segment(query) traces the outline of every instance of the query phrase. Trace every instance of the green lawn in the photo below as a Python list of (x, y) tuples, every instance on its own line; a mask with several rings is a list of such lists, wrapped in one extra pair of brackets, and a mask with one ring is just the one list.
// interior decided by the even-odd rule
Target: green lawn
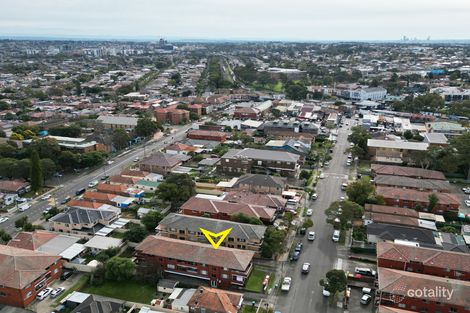
[(124, 300), (146, 304), (150, 304), (150, 301), (155, 298), (156, 291), (156, 287), (140, 282), (128, 281), (124, 282), (120, 282), (106, 281), (103, 285), (99, 286), (88, 286), (80, 291), (82, 292), (95, 294)]
[(257, 311), (257, 307), (255, 304), (255, 307), (254, 307), (250, 305), (244, 305), (243, 308), (242, 313), (254, 313)]
[(245, 290), (255, 292), (261, 292), (262, 290), (262, 284), (265, 277), (265, 276), (270, 273), (260, 270), (255, 267), (252, 272), (246, 284)]

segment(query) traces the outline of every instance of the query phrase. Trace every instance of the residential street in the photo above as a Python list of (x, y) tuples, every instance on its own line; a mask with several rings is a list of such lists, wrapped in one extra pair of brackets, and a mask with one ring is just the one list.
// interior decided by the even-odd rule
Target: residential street
[[(332, 240), (333, 227), (326, 223), (326, 218), (324, 211), (332, 202), (338, 200), (344, 194), (340, 187), (343, 179), (347, 178), (350, 169), (346, 164), (347, 157), (344, 153), (349, 146), (347, 140), (349, 125), (339, 129), (337, 140), (329, 167), (323, 169), (326, 177), (319, 180), (316, 189), (318, 196), (317, 201), (307, 201), (307, 205), (315, 210), (312, 217), (314, 224), (313, 229), (316, 233), (316, 238), (313, 243), (308, 241), (306, 236), (296, 240), (302, 240), (304, 248), (299, 261), (286, 263), (284, 269), (285, 276), (290, 276), (293, 280), (291, 290), (287, 293), (278, 295), (275, 299), (275, 310), (284, 313), (297, 313), (314, 312), (318, 313), (339, 312), (343, 310), (328, 304), (328, 299), (322, 295), (322, 288), (319, 284), (319, 280), (324, 277), (327, 271), (336, 267), (342, 268), (342, 262), (337, 262), (338, 254), (345, 250), (343, 246), (338, 246)], [(309, 262), (312, 267), (309, 274), (301, 274), (301, 267), (304, 262)]]
[[(75, 196), (76, 191), (86, 187), (90, 181), (99, 180), (104, 175), (114, 175), (118, 174), (126, 167), (130, 165), (135, 157), (144, 158), (144, 146), (140, 146), (132, 150), (128, 153), (113, 158), (114, 163), (110, 165), (104, 165), (95, 170), (77, 175), (70, 175), (66, 177), (55, 179), (60, 186), (51, 192), (52, 198), (47, 201), (42, 201), (38, 199), (32, 202), (32, 207), (24, 212), (13, 213), (11, 216), (6, 214), (4, 216), (9, 216), (9, 220), (1, 224), (0, 227), (10, 234), (15, 233), (15, 220), (23, 216), (27, 216), (29, 221), (33, 222), (39, 219), (42, 215), (42, 213), (45, 208), (54, 204), (54, 197), (57, 202), (57, 206), (66, 196)], [(180, 128), (173, 134), (167, 137), (164, 137), (158, 140), (153, 140), (145, 144), (145, 154), (148, 155), (153, 151), (158, 150), (171, 143), (183, 139), (186, 131), (193, 125), (189, 124)]]

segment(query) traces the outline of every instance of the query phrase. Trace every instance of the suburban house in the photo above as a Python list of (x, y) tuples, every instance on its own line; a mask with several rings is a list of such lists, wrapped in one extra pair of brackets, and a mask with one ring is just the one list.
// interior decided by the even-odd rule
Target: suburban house
[(172, 171), (177, 167), (182, 164), (183, 161), (182, 158), (177, 155), (174, 155), (160, 152), (156, 152), (141, 161), (139, 165), (140, 170), (158, 174), (165, 175)]
[(445, 176), (442, 172), (412, 167), (408, 167), (391, 165), (371, 164), (371, 170), (374, 175), (389, 175), (407, 177), (421, 179), (442, 180), (446, 180)]
[(30, 184), (27, 182), (21, 179), (16, 179), (14, 180), (0, 180), (0, 192), (10, 194), (14, 194), (21, 195), (29, 191), (30, 189)]
[[(470, 306), (470, 282), (466, 281), (444, 278), (400, 270), (378, 267), (378, 287), (376, 295), (376, 303), (388, 306), (411, 310), (417, 312), (442, 312), (467, 313)], [(452, 291), (451, 294), (434, 292), (434, 296), (423, 297), (422, 293), (416, 293), (417, 290), (423, 290), (423, 286), (428, 290), (443, 290)]]
[(248, 191), (256, 193), (266, 193), (280, 195), (285, 190), (287, 185), (286, 178), (281, 177), (277, 176), (273, 176), (260, 174), (245, 174), (238, 178), (237, 182), (233, 185), (233, 189), (237, 189), (243, 191)]
[(341, 91), (341, 96), (347, 99), (358, 101), (362, 101), (367, 100), (372, 101), (376, 101), (385, 99), (387, 92), (386, 88), (380, 87), (373, 87), (353, 86), (353, 88), (345, 89)]
[(156, 230), (159, 235), (166, 237), (183, 240), (195, 241), (208, 244), (207, 238), (202, 233), (200, 228), (207, 229), (214, 233), (218, 233), (230, 228), (232, 229), (227, 237), (220, 245), (225, 247), (253, 251), (259, 254), (266, 229), (266, 226), (260, 225), (245, 224), (241, 223), (194, 216), (170, 213), (159, 224)]
[(303, 160), (310, 152), (310, 149), (311, 145), (310, 144), (300, 140), (290, 139), (286, 139), (288, 140), (271, 140), (265, 144), (266, 148), (273, 150), (284, 151), (300, 155)]
[(202, 130), (189, 130), (187, 133), (187, 138), (193, 139), (206, 140), (222, 142), (226, 141), (227, 137), (227, 133), (222, 132), (218, 131)]
[(55, 280), (59, 278), (62, 273), (62, 262), (60, 256), (43, 253), (4, 245), (0, 245), (0, 304), (18, 307), (25, 307), (31, 304), (36, 298), (37, 294)]
[(437, 233), (431, 230), (420, 228), (416, 228), (398, 225), (375, 223), (371, 224), (367, 225), (367, 241), (370, 243), (378, 243), (382, 241), (390, 241), (392, 242), (396, 240), (407, 241), (414, 243), (418, 243), (420, 246), (432, 248), (439, 248), (439, 244), (435, 241), (438, 240)]
[(85, 153), (95, 151), (105, 151), (107, 150), (106, 146), (97, 142), (93, 140), (90, 141), (85, 138), (78, 138), (58, 136), (48, 136), (48, 137), (56, 140), (58, 144), (61, 148), (61, 150), (65, 150), (72, 151), (76, 153)]
[(143, 274), (153, 272), (159, 270), (166, 274), (173, 274), (197, 278), (208, 281), (212, 287), (221, 287), (244, 286), (246, 281), (252, 270), (252, 260), (255, 254), (253, 251), (234, 249), (223, 247), (216, 249), (209, 245), (201, 243), (181, 240), (159, 236), (150, 235), (141, 243), (135, 249), (136, 262), (139, 269)]
[(97, 121), (101, 123), (104, 127), (105, 129), (109, 129), (113, 130), (118, 128), (128, 130), (132, 130), (137, 126), (138, 118), (125, 116), (107, 115), (102, 115), (97, 118)]
[(223, 220), (232, 220), (236, 215), (241, 214), (245, 215), (249, 217), (258, 218), (265, 223), (272, 223), (276, 216), (276, 209), (270, 208), (264, 206), (244, 204), (245, 203), (235, 203), (223, 200), (216, 200), (193, 196), (181, 206), (181, 213), (186, 215), (210, 217), (211, 218)]
[(372, 139), (368, 139), (367, 143), (369, 155), (371, 156), (372, 161), (379, 163), (388, 163), (401, 164), (410, 160), (409, 157), (411, 152), (420, 151), (426, 151), (430, 145), (428, 143), (418, 142), (398, 141), (388, 140)]
[(175, 143), (165, 148), (165, 152), (168, 154), (182, 154), (186, 155), (190, 153), (193, 153), (199, 150), (199, 148), (184, 144), (180, 143)]
[(377, 245), (377, 262), (379, 267), (395, 269), (447, 278), (459, 280), (470, 281), (470, 268), (469, 255), (465, 253), (461, 253), (406, 245), (398, 244), (390, 242), (379, 242)]
[(228, 175), (239, 175), (252, 172), (257, 173), (262, 173), (266, 174), (277, 173), (283, 176), (297, 177), (299, 170), (299, 156), (288, 152), (280, 151), (263, 150), (259, 149), (246, 148), (241, 150), (237, 149), (230, 149), (227, 153), (223, 155), (217, 167), (218, 171)]
[(96, 186), (96, 188), (98, 192), (114, 194), (119, 195), (126, 197), (131, 197), (136, 198), (139, 202), (144, 196), (144, 191), (136, 188), (128, 187), (124, 185), (123, 185), (101, 183)]
[(449, 145), (449, 141), (447, 137), (444, 134), (440, 133), (425, 133), (423, 142), (427, 143), (431, 146), (447, 146)]
[(421, 191), (440, 192), (445, 192), (449, 193), (452, 192), (452, 188), (449, 182), (444, 180), (419, 179), (415, 178), (399, 176), (387, 175), (378, 175), (374, 177), (374, 182), (376, 186), (391, 187), (395, 187), (408, 189), (412, 189)]
[(91, 253), (95, 254), (95, 255), (102, 251), (113, 248), (121, 248), (123, 244), (123, 242), (121, 239), (109, 237), (100, 236), (96, 235), (89, 240), (84, 244), (85, 247), (91, 251)]
[(89, 201), (72, 199), (67, 204), (67, 206), (71, 207), (75, 207), (87, 209), (93, 209), (108, 210), (113, 211), (119, 214), (121, 213), (121, 209), (117, 207), (111, 205), (98, 202)]
[[(119, 195), (110, 193), (97, 192), (91, 191), (86, 191), (83, 195), (83, 199), (87, 201), (96, 202), (107, 204), (121, 208), (127, 208), (135, 202), (139, 198)], [(111, 186), (122, 186), (120, 185), (108, 185)]]
[(92, 235), (96, 233), (102, 228), (111, 224), (118, 219), (118, 214), (113, 211), (97, 209), (88, 209), (72, 207), (67, 210), (49, 219), (52, 224), (50, 228), (54, 231), (72, 233), (78, 234), (85, 233)]
[(191, 313), (237, 313), (243, 304), (243, 294), (230, 291), (226, 291), (218, 289), (201, 286), (196, 290), (191, 298), (188, 303), (189, 311)]
[(429, 196), (433, 194), (438, 198), (438, 202), (432, 209), (432, 213), (441, 213), (447, 211), (458, 211), (460, 204), (460, 200), (458, 196), (452, 193), (437, 192), (435, 193), (427, 191), (420, 191), (412, 189), (406, 189), (394, 187), (386, 187), (378, 186), (376, 189), (377, 194), (381, 195), (384, 199), (386, 205), (405, 207), (418, 209), (420, 211), (426, 211), (429, 205)]

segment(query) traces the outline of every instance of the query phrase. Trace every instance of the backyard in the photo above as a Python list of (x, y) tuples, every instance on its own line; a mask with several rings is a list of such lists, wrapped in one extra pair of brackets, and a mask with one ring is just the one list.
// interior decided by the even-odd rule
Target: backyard
[(107, 281), (101, 285), (97, 286), (87, 286), (81, 290), (82, 292), (95, 294), (124, 300), (146, 304), (150, 304), (151, 300), (155, 298), (156, 292), (156, 287), (141, 282), (129, 281), (121, 282)]
[(275, 280), (275, 278), (273, 274), (255, 267), (252, 272), (246, 284), (245, 290), (247, 291), (256, 292), (262, 292), (263, 284), (264, 279), (266, 275), (270, 275), (269, 283), (268, 284), (268, 288), (270, 288)]

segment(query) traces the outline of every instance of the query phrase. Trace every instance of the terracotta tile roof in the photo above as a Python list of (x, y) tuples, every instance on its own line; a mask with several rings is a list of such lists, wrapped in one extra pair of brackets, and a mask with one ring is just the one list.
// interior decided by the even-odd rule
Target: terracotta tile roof
[(377, 175), (390, 175), (411, 177), (428, 179), (445, 180), (445, 177), (443, 173), (438, 171), (422, 169), (420, 168), (408, 167), (391, 165), (371, 164), (371, 171)]
[(381, 305), (380, 305), (377, 313), (412, 313), (413, 311), (406, 310), (395, 308), (388, 307)]
[(116, 195), (114, 194), (104, 193), (100, 192), (88, 191), (83, 194), (83, 198), (86, 200), (106, 201), (110, 201), (116, 197)]
[(123, 185), (117, 184), (111, 184), (101, 183), (96, 186), (97, 191), (105, 193), (111, 193), (111, 194), (127, 192), (128, 187)]
[(103, 204), (101, 203), (83, 200), (77, 200), (73, 199), (67, 203), (68, 206), (73, 207), (79, 207), (88, 208), (97, 209), (103, 206)]
[(419, 218), (419, 213), (416, 211), (412, 209), (398, 207), (382, 205), (370, 204), (365, 204), (365, 211), (376, 213), (380, 213), (394, 215), (405, 216), (410, 217)]
[(449, 298), (447, 294), (439, 297), (438, 293), (434, 298), (430, 293), (425, 300), (450, 304), (455, 306), (470, 307), (470, 282), (444, 278), (435, 276), (427, 275), (404, 271), (379, 267), (378, 270), (378, 284), (380, 291), (394, 295), (408, 297), (408, 291), (426, 288), (428, 290), (441, 290), (445, 289), (454, 291)]
[(123, 184), (132, 185), (136, 183), (140, 180), (140, 178), (132, 177), (128, 177), (119, 175), (115, 175), (110, 177), (110, 182), (116, 184)]
[(24, 249), (33, 250), (33, 251), (37, 249), (44, 244), (57, 236), (57, 234), (46, 231), (38, 230), (34, 232), (21, 232), (16, 235), (8, 244), (8, 246), (13, 247)]
[(4, 286), (16, 289), (22, 289), (34, 281), (46, 272), (45, 269), (54, 263), (60, 260), (61, 257), (33, 251), (4, 245), (0, 245), (0, 283)]
[(176, 143), (171, 145), (165, 148), (167, 149), (165, 150), (182, 151), (189, 151), (189, 152), (198, 150), (198, 148), (184, 144), (180, 143)]
[(457, 271), (470, 273), (470, 254), (441, 250), (396, 244), (388, 242), (379, 242), (377, 245), (377, 258), (401, 261), (406, 262), (411, 262), (409, 261), (423, 263), (424, 265), (441, 268), (449, 268)]
[(139, 178), (143, 178), (150, 174), (149, 173), (149, 172), (137, 170), (125, 170), (121, 172), (121, 176), (126, 176)]
[(16, 179), (18, 180), (0, 180), (0, 190), (8, 192), (12, 192), (14, 193), (23, 188), (24, 188), (30, 184), (20, 179)]
[[(378, 186), (376, 189), (377, 194), (381, 195), (385, 198), (391, 198), (404, 200), (409, 201), (418, 202), (422, 202), (427, 203), (429, 200), (429, 195), (433, 194), (433, 192), (418, 191), (418, 190), (389, 187)], [(439, 199), (439, 204), (447, 204), (460, 205), (460, 200), (457, 195), (450, 193), (434, 193)]]
[(373, 221), (375, 223), (379, 223), (392, 224), (408, 226), (415, 227), (420, 227), (420, 224), (418, 219), (413, 217), (401, 216), (397, 215), (377, 213), (365, 212), (364, 217), (369, 220)]
[(274, 208), (281, 208), (285, 207), (287, 200), (277, 195), (264, 194), (248, 192), (239, 191), (228, 192), (224, 200), (232, 202), (243, 203), (247, 204), (264, 206)]
[(228, 291), (200, 286), (193, 295), (189, 301), (188, 304), (189, 307), (195, 309), (203, 308), (207, 310), (207, 311), (225, 313), (234, 313), (238, 312), (238, 307), (243, 298), (243, 294)]
[(210, 245), (201, 243), (186, 241), (164, 237), (150, 235), (134, 249), (145, 254), (175, 259), (176, 260), (206, 264), (219, 267), (224, 267), (240, 271), (245, 271), (250, 265), (254, 256), (254, 251), (241, 250), (222, 247), (215, 249)]
[(226, 201), (205, 199), (194, 196), (181, 206), (181, 210), (192, 210), (200, 212), (219, 213), (219, 212), (224, 213), (228, 215), (235, 215), (239, 213), (249, 216), (263, 219), (270, 220), (274, 217), (276, 210), (268, 207), (256, 205), (252, 205), (241, 203), (234, 203)]

